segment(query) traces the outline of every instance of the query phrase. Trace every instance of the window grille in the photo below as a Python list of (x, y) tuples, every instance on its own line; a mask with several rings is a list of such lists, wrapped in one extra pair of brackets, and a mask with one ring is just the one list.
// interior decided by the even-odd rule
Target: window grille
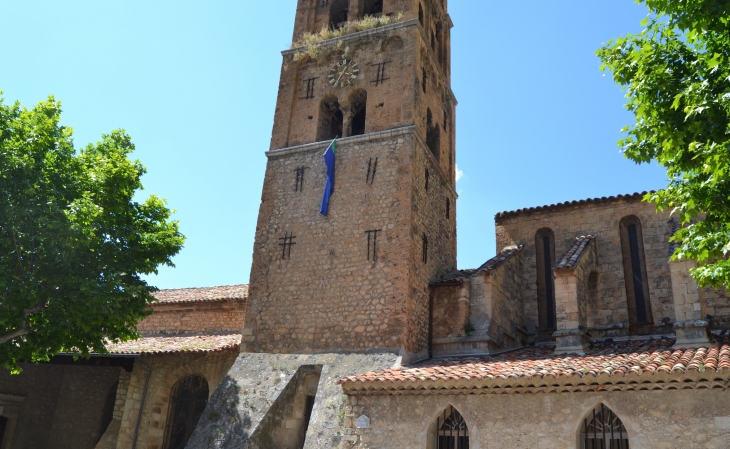
[(629, 439), (627, 431), (619, 418), (607, 407), (602, 404), (599, 408), (593, 410), (592, 415), (584, 419), (583, 427), (581, 433), (582, 449), (629, 449)]
[(458, 411), (452, 407), (450, 407), (444, 411), (443, 416), (437, 417), (437, 449), (469, 449), (469, 432), (465, 421)]
[(202, 414), (207, 403), (209, 390), (207, 381), (199, 376), (190, 376), (179, 381), (172, 389), (165, 435), (165, 443), (162, 448), (169, 449), (184, 449)]

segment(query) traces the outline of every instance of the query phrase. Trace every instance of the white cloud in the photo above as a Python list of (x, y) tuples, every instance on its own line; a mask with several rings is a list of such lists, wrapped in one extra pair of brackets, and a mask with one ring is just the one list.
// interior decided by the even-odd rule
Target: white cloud
[(462, 178), (464, 174), (462, 170), (459, 169), (458, 164), (456, 166), (456, 180), (457, 182)]

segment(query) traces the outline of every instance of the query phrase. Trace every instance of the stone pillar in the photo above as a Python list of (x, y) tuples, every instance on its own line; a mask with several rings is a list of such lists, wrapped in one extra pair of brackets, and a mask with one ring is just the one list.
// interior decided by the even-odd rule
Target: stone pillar
[(351, 106), (344, 106), (340, 109), (343, 113), (343, 138), (351, 136), (352, 132), (352, 125), (353, 111)]
[(589, 276), (597, 268), (597, 243), (594, 237), (589, 235), (577, 238), (575, 242), (571, 247), (558, 261), (554, 270), (555, 280), (555, 293), (557, 330), (553, 335), (556, 339), (556, 353), (582, 353), (588, 349), (591, 341), (585, 333), (587, 325), (587, 284)]
[(710, 333), (709, 322), (703, 319), (699, 290), (697, 284), (691, 276), (689, 270), (695, 267), (694, 262), (685, 260), (670, 262), (670, 267), (672, 290), (674, 301), (676, 320), (674, 328), (677, 337), (675, 347), (689, 348), (707, 345), (710, 341)]

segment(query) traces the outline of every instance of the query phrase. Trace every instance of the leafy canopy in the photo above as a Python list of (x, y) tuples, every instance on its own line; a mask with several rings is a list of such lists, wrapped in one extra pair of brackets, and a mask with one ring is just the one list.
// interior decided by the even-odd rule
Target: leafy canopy
[(656, 203), (659, 210), (670, 209), (677, 214), (683, 226), (672, 239), (679, 244), (673, 259), (693, 259), (699, 266), (691, 272), (701, 286), (730, 286), (730, 177), (730, 2), (726, 0), (635, 0), (649, 7), (650, 14), (643, 24), (647, 28), (639, 34), (631, 34), (608, 42), (597, 52), (603, 68), (612, 72), (615, 81), (627, 91), (627, 109), (635, 115), (636, 123), (624, 129), (627, 136), (618, 143), (626, 157), (638, 163), (648, 163), (653, 160), (666, 168), (670, 182), (666, 188), (644, 198)]
[(61, 103), (50, 97), (29, 111), (18, 103), (6, 105), (0, 100), (0, 365), (18, 373), (18, 361), (45, 361), (59, 352), (72, 352), (86, 357), (92, 352), (105, 353), (105, 340), (122, 341), (137, 337), (136, 323), (147, 315), (146, 304), (152, 301), (153, 290), (140, 276), (156, 272), (161, 264), (172, 266), (171, 258), (182, 248), (184, 239), (163, 200), (153, 195), (141, 204), (132, 198), (141, 187), (141, 176), (146, 172), (142, 164), (127, 157), (135, 149), (129, 136), (121, 129), (103, 136), (103, 140), (76, 153), (73, 145), (71, 129), (60, 125)]

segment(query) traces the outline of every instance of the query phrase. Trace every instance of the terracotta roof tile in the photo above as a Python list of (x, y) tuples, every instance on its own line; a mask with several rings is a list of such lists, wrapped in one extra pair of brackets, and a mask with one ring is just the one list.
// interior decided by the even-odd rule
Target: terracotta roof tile
[(220, 351), (226, 349), (239, 347), (242, 338), (241, 334), (235, 333), (227, 334), (208, 334), (146, 335), (139, 339), (126, 342), (107, 345), (108, 351), (113, 354), (151, 354), (174, 353), (213, 352)]
[(621, 342), (613, 344), (601, 344), (584, 355), (555, 355), (553, 349), (542, 347), (523, 348), (500, 356), (456, 358), (434, 361), (412, 368), (398, 368), (346, 377), (337, 382), (345, 386), (353, 386), (364, 383), (382, 383), (384, 388), (389, 388), (387, 384), (408, 382), (463, 381), (479, 380), (520, 379), (597, 376), (605, 374), (609, 376), (626, 376), (630, 374), (641, 374), (676, 373), (730, 370), (730, 338), (726, 337), (720, 341), (697, 349), (673, 349), (674, 339), (643, 341)]
[(156, 291), (153, 295), (160, 303), (202, 302), (211, 301), (222, 301), (232, 299), (243, 299), (248, 297), (248, 284), (237, 284), (239, 285), (220, 286), (197, 288), (169, 289)]
[(498, 255), (490, 259), (477, 269), (471, 269), (455, 270), (438, 280), (433, 282), (432, 285), (436, 285), (445, 283), (449, 283), (463, 279), (468, 279), (478, 273), (493, 270), (518, 253), (523, 249), (524, 245), (506, 248)]
[(625, 200), (630, 200), (640, 201), (648, 193), (653, 193), (654, 191), (637, 193), (613, 196), (572, 201), (535, 207), (525, 208), (497, 213), (495, 217), (495, 220), (512, 217), (527, 213), (548, 211), (551, 210), (565, 208), (578, 205), (601, 203), (607, 203)]
[(560, 257), (554, 268), (555, 269), (574, 269), (577, 265), (580, 259), (590, 244), (595, 240), (595, 236), (588, 235), (586, 236), (577, 237), (575, 241), (568, 251)]

